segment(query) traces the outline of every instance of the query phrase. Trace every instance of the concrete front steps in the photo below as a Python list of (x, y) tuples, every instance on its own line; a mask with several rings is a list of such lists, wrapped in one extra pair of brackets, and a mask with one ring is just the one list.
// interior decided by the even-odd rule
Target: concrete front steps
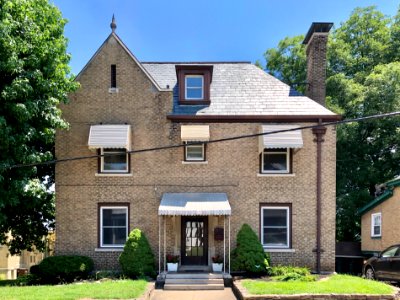
[(224, 284), (223, 275), (220, 273), (167, 273), (165, 279), (164, 290), (224, 290)]

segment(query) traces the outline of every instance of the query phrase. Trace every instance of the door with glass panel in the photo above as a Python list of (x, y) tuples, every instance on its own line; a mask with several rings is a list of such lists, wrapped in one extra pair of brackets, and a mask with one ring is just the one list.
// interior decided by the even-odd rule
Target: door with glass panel
[(182, 236), (181, 245), (181, 265), (208, 265), (208, 226), (207, 217), (182, 217), (181, 224), (181, 238)]

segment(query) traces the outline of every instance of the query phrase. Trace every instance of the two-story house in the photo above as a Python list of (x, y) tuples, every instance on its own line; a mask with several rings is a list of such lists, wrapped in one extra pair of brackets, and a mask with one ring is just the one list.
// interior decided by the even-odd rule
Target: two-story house
[[(229, 252), (235, 247), (237, 234), (242, 224), (247, 223), (257, 232), (266, 252), (270, 253), (272, 263), (305, 266), (317, 271), (334, 271), (335, 257), (335, 185), (336, 135), (334, 126), (322, 126), (323, 122), (337, 121), (340, 117), (325, 107), (325, 82), (326, 44), (331, 23), (313, 23), (304, 42), (308, 48), (308, 98), (249, 62), (140, 62), (130, 51), (115, 32), (117, 24), (111, 23), (112, 32), (76, 78), (82, 84), (79, 90), (70, 95), (70, 104), (62, 105), (63, 115), (70, 125), (69, 130), (58, 130), (56, 140), (56, 155), (58, 159), (73, 157), (94, 157), (56, 164), (56, 211), (57, 231), (56, 254), (78, 254), (93, 257), (97, 269), (118, 269), (118, 258), (130, 230), (137, 227), (146, 234), (157, 259), (159, 271), (165, 271), (165, 254), (181, 255), (180, 266), (210, 266), (212, 256), (218, 254), (225, 257), (224, 272), (230, 272)], [(318, 125), (318, 127), (299, 130), (293, 128)], [(237, 137), (265, 134), (246, 138)]]

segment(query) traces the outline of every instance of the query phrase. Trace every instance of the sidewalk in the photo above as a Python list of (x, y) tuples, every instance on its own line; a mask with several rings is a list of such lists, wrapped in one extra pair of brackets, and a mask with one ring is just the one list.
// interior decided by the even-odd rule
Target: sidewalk
[(205, 290), (183, 291), (168, 291), (170, 290), (165, 291), (160, 289), (154, 290), (151, 295), (150, 300), (238, 300), (233, 293), (231, 288), (226, 288), (223, 290)]

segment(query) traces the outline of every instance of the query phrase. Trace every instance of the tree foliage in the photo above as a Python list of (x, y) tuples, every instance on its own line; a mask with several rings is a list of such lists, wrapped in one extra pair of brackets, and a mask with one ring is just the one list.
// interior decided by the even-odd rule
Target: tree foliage
[[(328, 45), (327, 96), (327, 106), (347, 119), (400, 110), (400, 57), (399, 53), (400, 39), (400, 10), (393, 19), (385, 16), (373, 6), (364, 8), (356, 8), (347, 21), (341, 24), (331, 32)], [(357, 240), (360, 235), (360, 217), (355, 217), (358, 209), (374, 198), (375, 185), (392, 179), (400, 174), (400, 155), (399, 150), (400, 133), (399, 128), (400, 122), (399, 117), (390, 118), (342, 125), (337, 128), (337, 240)], [(291, 39), (285, 38), (276, 49), (269, 49), (265, 54), (268, 71), (272, 74), (284, 74), (291, 69), (292, 76), (283, 75), (279, 77), (289, 85), (294, 81), (290, 78), (305, 82), (306, 76), (305, 46), (300, 44), (301, 35)], [(298, 64), (292, 63), (297, 60)]]
[(61, 117), (61, 112), (56, 106), (61, 102), (66, 102), (68, 93), (76, 89), (77, 85), (70, 77), (68, 63), (70, 58), (66, 51), (67, 41), (63, 34), (63, 29), (66, 22), (57, 8), (45, 0), (0, 0), (0, 169), (0, 244), (9, 244), (11, 253), (17, 253), (34, 245), (41, 250), (44, 245), (43, 238), (47, 233), (47, 229), (54, 219), (54, 195), (47, 190), (53, 182), (53, 167), (37, 167), (9, 168), (14, 165), (41, 162), (53, 159), (55, 129), (66, 128), (67, 124)]

